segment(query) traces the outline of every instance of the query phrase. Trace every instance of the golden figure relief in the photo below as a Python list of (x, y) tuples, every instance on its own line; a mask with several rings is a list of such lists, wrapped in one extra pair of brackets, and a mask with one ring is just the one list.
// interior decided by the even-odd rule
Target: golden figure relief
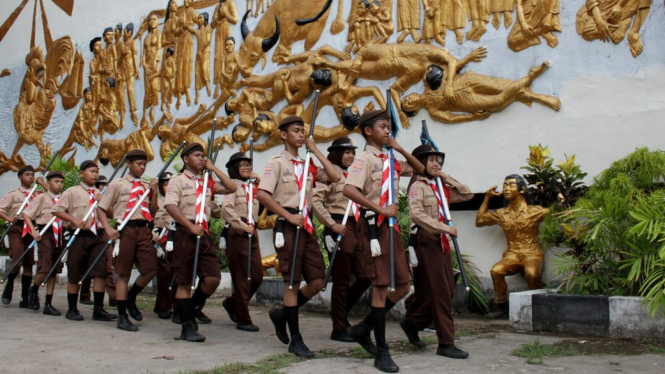
[(441, 34), (441, 26), (440, 22), (441, 16), (441, 5), (443, 0), (423, 0), (424, 11), (425, 15), (423, 19), (422, 34), (422, 38), (425, 43), (430, 44), (433, 38), (438, 43), (443, 46), (445, 45), (445, 34)]
[[(161, 45), (164, 49), (164, 53), (166, 53), (166, 49), (170, 46), (175, 47), (176, 43), (176, 35), (178, 24), (178, 8), (176, 0), (170, 0), (168, 3), (165, 15), (163, 28), (162, 31), (162, 36)], [(156, 13), (149, 16), (149, 20), (153, 15), (157, 17)]]
[(84, 91), (84, 102), (79, 109), (79, 111), (69, 136), (62, 147), (62, 156), (72, 151), (74, 151), (70, 157), (72, 160), (76, 154), (77, 149), (74, 145), (75, 142), (83, 146), (88, 151), (97, 145), (92, 138), (97, 135), (95, 125), (97, 121), (97, 112), (93, 101), (91, 88), (86, 88)]
[(516, 81), (479, 74), (470, 71), (457, 75), (453, 81), (454, 94), (451, 100), (445, 99), (440, 91), (440, 87), (444, 78), (444, 70), (434, 65), (430, 66), (424, 80), (426, 89), (423, 94), (412, 93), (406, 96), (401, 103), (401, 108), (411, 116), (420, 109), (426, 109), (431, 118), (444, 123), (458, 123), (486, 119), (493, 113), (503, 110), (509, 105), (518, 101), (530, 106), (534, 101), (557, 111), (561, 108), (561, 103), (559, 99), (551, 95), (534, 94), (530, 87), (534, 80), (542, 74), (549, 67), (548, 63), (543, 63), (539, 66), (534, 68), (524, 77)]
[[(513, 174), (505, 178), (502, 194), (496, 191), (497, 186), (492, 186), (487, 192), (484, 200), (477, 214), (475, 223), (477, 227), (491, 226), (497, 224), (501, 226), (506, 237), (507, 247), (500, 261), (495, 264), (490, 271), (495, 291), (495, 302), (501, 307), (507, 308), (508, 297), (505, 277), (518, 273), (524, 273), (530, 289), (541, 289), (544, 256), (538, 241), (538, 227), (550, 209), (528, 204), (525, 198), (527, 186), (526, 180), (519, 175)], [(508, 203), (507, 207), (499, 209), (493, 212), (488, 212), (489, 198), (503, 196)]]
[[(408, 35), (411, 35), (413, 41), (417, 43), (422, 39), (419, 33), (421, 13), (420, 8), (420, 0), (397, 0), (398, 29), (401, 33), (397, 39), (397, 43), (402, 43)], [(427, 0), (423, 0), (423, 5), (426, 5)]]
[(76, 107), (83, 96), (84, 86), (84, 77), (85, 61), (80, 51), (76, 50), (75, 53), (74, 62), (70, 74), (65, 77), (60, 87), (60, 92), (62, 105), (65, 110), (70, 110)]
[(116, 94), (118, 110), (120, 118), (121, 128), (124, 127), (124, 120), (126, 109), (124, 97), (125, 97), (125, 80), (121, 70), (122, 60), (122, 50), (124, 43), (122, 35), (123, 31), (123, 24), (117, 24), (114, 29), (114, 42), (112, 46), (116, 58), (115, 63), (115, 75), (114, 77), (116, 81)]
[(136, 112), (135, 85), (135, 80), (140, 80), (138, 65), (138, 52), (135, 40), (133, 40), (133, 34), (134, 30), (132, 22), (125, 26), (123, 34), (123, 41), (120, 45), (119, 61), (118, 66), (119, 75), (118, 89), (120, 108), (120, 115), (123, 119), (125, 115), (125, 90), (129, 104), (131, 119), (135, 126), (138, 126), (139, 121)]
[(235, 37), (229, 36), (224, 42), (225, 55), (224, 59), (223, 68), (221, 73), (222, 77), (222, 92), (225, 92), (232, 97), (237, 97), (237, 92), (235, 88), (239, 75), (239, 71), (238, 66), (239, 56), (237, 52), (235, 52)]
[(102, 99), (99, 105), (98, 112), (99, 110), (99, 126), (98, 133), (100, 137), (100, 141), (102, 141), (104, 137), (104, 133), (115, 134), (120, 128), (121, 121), (118, 117), (117, 110), (116, 83), (114, 78), (107, 78), (103, 83), (103, 88)]
[(491, 13), (493, 14), (492, 23), (495, 29), (499, 29), (501, 21), (502, 14), (504, 18), (504, 25), (507, 30), (512, 23), (512, 13), (515, 8), (515, 0), (491, 0), (490, 9)]
[[(282, 274), (279, 271), (279, 260), (277, 257), (277, 253), (273, 253), (273, 254), (263, 257), (262, 258), (262, 268), (264, 272), (264, 276), (267, 276), (267, 270), (271, 268), (273, 268), (276, 274), (276, 276), (281, 277)], [(277, 217), (277, 214), (272, 216)]]
[(586, 4), (578, 11), (576, 21), (576, 29), (578, 34), (588, 41), (599, 40), (616, 44), (620, 43), (627, 34), (631, 53), (634, 58), (641, 54), (644, 47), (639, 32), (648, 15), (652, 0), (586, 0)]
[[(101, 67), (99, 72), (102, 86), (107, 78), (112, 78), (115, 80), (117, 76), (117, 71), (118, 57), (114, 43), (114, 33), (113, 28), (109, 27), (104, 30), (103, 38), (105, 45), (100, 55), (101, 57), (100, 61)], [(104, 94), (104, 89), (101, 89), (102, 97)]]
[(161, 109), (164, 114), (169, 113), (171, 108), (175, 85), (176, 65), (174, 54), (174, 46), (168, 46), (163, 56), (162, 66), (160, 74), (160, 80), (161, 84), (160, 88), (161, 92)]
[(93, 54), (93, 57), (90, 62), (89, 67), (89, 81), (93, 96), (93, 103), (95, 104), (95, 108), (98, 108), (101, 98), (102, 93), (101, 92), (102, 85), (101, 84), (101, 70), (102, 50), (101, 37), (95, 37), (89, 42), (90, 50)]
[(489, 21), (490, 9), (490, 0), (468, 0), (469, 14), (468, 13), (469, 19), (472, 23), (472, 28), (467, 32), (466, 39), (478, 42), (487, 30), (486, 26)]
[(553, 48), (558, 45), (558, 38), (551, 33), (556, 32), (561, 32), (561, 28), (559, 16), (560, 10), (559, 0), (516, 0), (516, 8), (517, 20), (510, 32), (508, 38), (508, 45), (511, 50), (518, 52), (526, 49), (532, 46), (541, 44), (540, 35), (544, 38), (549, 46)]
[(463, 30), (467, 23), (467, 5), (465, 0), (441, 0), (440, 25), (439, 33), (440, 37), (437, 41), (443, 46), (445, 45), (445, 38), (448, 30), (453, 31), (455, 34), (456, 40), (458, 44), (462, 44), (464, 39)]
[[(159, 97), (160, 91), (159, 87), (160, 79), (160, 75), (159, 67), (160, 57), (159, 52), (162, 45), (161, 38), (161, 34), (157, 28), (158, 24), (158, 19), (156, 15), (151, 15), (148, 24), (148, 32), (144, 39), (141, 60), (141, 66), (144, 70), (144, 93), (143, 116), (141, 122), (141, 126), (143, 127), (148, 125), (147, 115), (150, 114), (150, 123), (154, 123), (154, 110), (159, 104)], [(168, 116), (168, 112), (164, 112), (164, 116)]]
[(226, 114), (232, 117), (236, 112), (239, 116), (239, 124), (234, 130), (232, 137), (236, 143), (240, 143), (244, 142), (252, 131), (254, 119), (261, 115), (267, 116), (270, 120), (274, 120), (274, 114), (269, 111), (272, 106), (272, 95), (269, 91), (264, 89), (247, 87), (240, 92), (238, 97), (228, 100), (225, 105)]
[(227, 42), (231, 36), (231, 25), (237, 24), (238, 18), (237, 9), (234, 0), (220, 0), (214, 11), (211, 22), (211, 26), (215, 31), (214, 72), (214, 77), (213, 82), (215, 85), (215, 92), (213, 97), (217, 98), (224, 87), (224, 82), (225, 64), (227, 60), (227, 55), (226, 46)]
[(147, 153), (148, 161), (154, 160), (154, 153), (147, 132), (150, 130), (147, 128), (141, 128), (136, 130), (123, 139), (107, 139), (101, 142), (98, 153), (95, 159), (100, 161), (104, 166), (110, 162), (112, 166), (116, 167), (121, 162), (123, 158), (129, 151), (137, 149), (145, 151)]
[(195, 80), (195, 105), (198, 105), (199, 101), (199, 93), (201, 88), (205, 87), (208, 97), (212, 95), (210, 83), (210, 46), (212, 39), (212, 30), (208, 24), (209, 16), (207, 12), (202, 12), (197, 18), (198, 29), (189, 28), (188, 31), (197, 36), (197, 50), (196, 57)]
[[(314, 56), (312, 62), (316, 66), (327, 67), (349, 76), (352, 81), (358, 78), (372, 80), (387, 80), (397, 76), (396, 80), (391, 86), (391, 94), (394, 102), (400, 102), (400, 95), (417, 83), (424, 77), (428, 67), (433, 64), (442, 66), (446, 66), (448, 73), (442, 88), (444, 97), (451, 101), (454, 95), (453, 82), (458, 70), (470, 62), (477, 62), (486, 56), (486, 49), (481, 47), (476, 49), (459, 61), (449, 54), (447, 50), (430, 45), (424, 45), (412, 43), (402, 43), (400, 44), (373, 44), (360, 49), (354, 60), (332, 63), (325, 59)], [(401, 109), (399, 113), (403, 128), (410, 128), (410, 121)]]
[(199, 16), (191, 5), (192, 0), (184, 0), (184, 6), (178, 10), (177, 17), (177, 23), (175, 35), (176, 39), (175, 53), (176, 57), (176, 65), (177, 71), (175, 84), (176, 104), (176, 108), (180, 110), (181, 102), (181, 96), (185, 95), (187, 107), (191, 105), (191, 99), (189, 89), (191, 86), (191, 79), (193, 62), (192, 61), (194, 54), (194, 42), (192, 32), (193, 26)]
[(16, 171), (26, 164), (18, 153), (24, 145), (35, 145), (40, 153), (40, 164), (49, 158), (51, 153), (49, 145), (44, 143), (44, 133), (49, 124), (54, 112), (56, 104), (56, 96), (61, 90), (59, 78), (71, 73), (75, 55), (74, 45), (70, 37), (66, 36), (54, 41), (48, 51), (45, 59), (39, 46), (32, 48), (25, 58), (27, 70), (21, 85), (19, 100), (13, 112), (14, 127), (18, 135), (18, 139), (10, 158), (0, 152), (0, 172), (11, 170)]

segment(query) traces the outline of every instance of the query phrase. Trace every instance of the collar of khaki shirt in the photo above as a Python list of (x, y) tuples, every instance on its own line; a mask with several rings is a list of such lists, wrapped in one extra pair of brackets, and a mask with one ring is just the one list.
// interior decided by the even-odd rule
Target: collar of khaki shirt
[(365, 150), (370, 152), (377, 156), (384, 153), (381, 150), (373, 146), (367, 145), (365, 146)]
[(285, 150), (285, 151), (282, 152), (282, 156), (286, 158), (289, 162), (290, 161), (296, 158), (300, 159), (302, 162), (302, 160), (299, 156), (295, 156), (293, 155), (289, 152)]

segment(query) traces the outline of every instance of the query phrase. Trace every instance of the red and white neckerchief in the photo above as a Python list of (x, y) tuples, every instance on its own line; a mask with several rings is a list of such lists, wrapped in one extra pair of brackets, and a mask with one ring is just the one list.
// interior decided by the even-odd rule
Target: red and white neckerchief
[[(91, 231), (97, 235), (97, 222), (95, 209), (93, 209), (90, 216), (92, 220), (91, 222), (90, 231)], [(95, 195), (95, 189), (87, 189), (87, 190), (89, 194), (89, 207), (92, 207), (97, 201)]]
[[(246, 201), (249, 207), (249, 204), (253, 204), (253, 201), (250, 201), (250, 186), (251, 184), (252, 192), (252, 199), (255, 198), (258, 190), (256, 183), (252, 182), (243, 182), (242, 185), (245, 192)], [(247, 214), (248, 213), (246, 218), (247, 222), (247, 224), (253, 227), (254, 227), (255, 223), (253, 217), (253, 213), (251, 217), (248, 210)]]
[[(438, 221), (447, 224), (447, 222), (444, 211), (443, 201), (439, 193), (437, 185), (435, 181), (427, 179), (426, 181), (422, 181), (429, 185), (434, 193), (437, 200), (438, 213)], [(442, 251), (446, 254), (450, 254), (450, 246), (447, 234), (442, 234), (440, 237), (442, 247)], [(448, 199), (450, 197), (450, 193), (448, 187), (444, 185), (444, 193)]]
[[(357, 203), (351, 201), (351, 209), (356, 222), (359, 222), (360, 214), (359, 208)], [(348, 180), (348, 172), (344, 171), (342, 173), (346, 180), (347, 178)]]
[[(307, 173), (303, 173), (303, 161), (296, 157), (290, 159), (294, 165), (294, 171), (297, 181), (298, 192), (298, 196), (301, 196), (301, 192), (303, 188), (306, 188), (307, 178)], [(303, 208), (302, 215), (304, 219), (304, 227), (307, 232), (311, 234), (313, 233), (313, 224), (309, 212), (306, 199), (306, 192), (304, 196)]]
[[(382, 153), (378, 155), (383, 161), (383, 168), (381, 189), (380, 204), (381, 207), (386, 207), (389, 205), (389, 201), (390, 183), (394, 183), (399, 184), (399, 180), (401, 173), (401, 168), (399, 162), (394, 161), (394, 171), (396, 175), (394, 182), (393, 180), (393, 176), (390, 175), (390, 159), (384, 154)], [(381, 225), (385, 217), (379, 214), (377, 222), (377, 228)], [(399, 225), (393, 225), (397, 232), (399, 232)], [(396, 197), (394, 196), (394, 197), (396, 201)]]
[[(205, 207), (207, 191), (205, 190), (203, 185), (204, 179), (196, 176), (192, 176), (191, 179), (193, 179), (195, 183), (196, 198), (195, 219), (195, 224), (201, 224), (205, 231), (205, 232), (209, 234), (208, 220)], [(208, 182), (208, 187), (211, 188), (211, 182), (214, 189), (214, 182), (209, 179)]]
[[(131, 192), (126, 209), (122, 219), (123, 223), (127, 219), (129, 214), (132, 210), (137, 202), (144, 193), (145, 189), (142, 183), (138, 180), (134, 180)], [(149, 221), (152, 221), (152, 217), (148, 207), (145, 198), (141, 204), (140, 208), (143, 218)]]
[[(30, 229), (28, 225), (24, 221), (24, 225), (22, 233), (22, 237), (25, 237), (26, 234), (30, 233)], [(40, 195), (41, 193), (37, 191), (35, 191), (30, 198), (26, 204), (26, 207), (33, 201), (35, 197)], [(29, 190), (24, 191), (25, 199), (27, 199), (29, 194)]]
[[(52, 225), (52, 227), (54, 238), (55, 246), (58, 247), (60, 242), (60, 240), (62, 237), (62, 228), (61, 221), (63, 221), (59, 218), (56, 218)], [(54, 207), (56, 205), (58, 201), (60, 196), (58, 195), (53, 197), (53, 203)]]

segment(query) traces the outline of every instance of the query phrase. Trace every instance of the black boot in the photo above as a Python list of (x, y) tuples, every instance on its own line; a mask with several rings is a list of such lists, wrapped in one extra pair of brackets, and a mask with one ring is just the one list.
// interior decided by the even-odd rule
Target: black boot
[(299, 357), (306, 358), (314, 358), (314, 354), (305, 344), (300, 334), (293, 334), (291, 337), (291, 342), (289, 345), (288, 352), (293, 354)]
[(257, 332), (259, 331), (259, 327), (255, 325), (251, 324), (248, 324), (244, 325), (236, 325), (236, 329), (243, 331), (250, 332)]
[(227, 303), (227, 299), (225, 299), (222, 303), (222, 305), (228, 314), (231, 321), (235, 323), (237, 323), (237, 317), (234, 309), (230, 307)]
[(191, 298), (192, 312), (193, 317), (199, 322), (203, 324), (208, 324), (213, 321), (203, 313), (202, 310), (206, 302), (210, 295), (205, 294), (202, 289), (201, 283), (200, 282), (193, 294)]
[(38, 294), (38, 286), (33, 284), (30, 288), (28, 292), (28, 298), (29, 308), (33, 310), (38, 311), (40, 308), (40, 302)]
[(410, 319), (404, 317), (399, 323), (402, 329), (405, 333), (410, 343), (416, 347), (421, 349), (426, 347), (425, 343), (421, 341), (418, 335), (418, 329), (412, 324)]
[(501, 318), (508, 315), (509, 313), (509, 306), (508, 302), (503, 302), (505, 303), (500, 303), (496, 304), (497, 308), (495, 311), (488, 314), (487, 317), (492, 318)]
[(56, 316), (60, 316), (61, 314), (61, 312), (56, 308), (51, 305), (52, 304), (45, 303), (44, 305), (43, 314), (48, 315)]
[(180, 340), (185, 340), (191, 342), (201, 342), (205, 341), (206, 337), (204, 335), (200, 334), (194, 329), (194, 325), (192, 321), (188, 321), (182, 324), (182, 328), (180, 336)]
[(82, 321), (85, 319), (84, 318), (77, 309), (73, 309), (69, 308), (67, 312), (65, 318), (69, 320), (78, 321)]
[(29, 300), (29, 291), (32, 285), (32, 276), (21, 275), (21, 279), (22, 287), (21, 294), (21, 298), (19, 304), (19, 308), (32, 309)]
[(286, 330), (286, 326), (287, 322), (284, 313), (283, 309), (274, 308), (269, 311), (269, 316), (275, 328), (276, 335), (279, 340), (284, 344), (289, 344), (289, 338)]
[(88, 297), (81, 297), (79, 302), (83, 305), (93, 305), (93, 301)]
[(11, 303), (13, 292), (14, 284), (14, 280), (17, 275), (18, 274), (10, 274), (8, 277), (6, 286), (2, 294), (2, 298), (1, 300), (4, 305), (8, 305)]
[(112, 314), (107, 312), (103, 307), (99, 306), (95, 306), (93, 310), (92, 319), (96, 321), (113, 321), (117, 319), (119, 317), (115, 314)]
[(390, 373), (394, 373), (399, 372), (399, 368), (396, 364), (392, 359), (389, 353), (389, 350), (387, 345), (383, 346), (377, 346), (377, 354), (375, 358), (374, 365), (379, 371)]
[(437, 349), (437, 355), (439, 355), (451, 358), (460, 359), (465, 359), (469, 357), (469, 354), (453, 345), (442, 345), (440, 344)]
[(193, 311), (193, 315), (198, 322), (202, 324), (210, 324), (212, 321), (209, 317), (204, 314), (199, 308), (200, 307), (194, 307)]
[(336, 341), (348, 343), (352, 343), (356, 341), (350, 337), (347, 333), (346, 330), (332, 330), (330, 337), (331, 340)]
[(377, 349), (376, 345), (372, 342), (370, 334), (372, 329), (366, 323), (362, 322), (358, 324), (348, 327), (346, 331), (347, 335), (356, 342), (360, 344), (367, 352), (373, 356), (377, 356)]
[(171, 319), (172, 317), (172, 312), (167, 310), (154, 310), (154, 311), (158, 316), (158, 318), (163, 319)]
[(136, 296), (128, 295), (126, 307), (127, 311), (132, 318), (133, 319), (137, 321), (142, 321), (143, 318), (141, 313), (136, 304)]
[(138, 331), (138, 327), (133, 324), (126, 315), (120, 315), (118, 316), (117, 323), (117, 328), (121, 330), (133, 332)]
[(171, 318), (172, 323), (181, 325), (182, 323), (180, 318), (178, 314), (176, 313), (174, 313)]

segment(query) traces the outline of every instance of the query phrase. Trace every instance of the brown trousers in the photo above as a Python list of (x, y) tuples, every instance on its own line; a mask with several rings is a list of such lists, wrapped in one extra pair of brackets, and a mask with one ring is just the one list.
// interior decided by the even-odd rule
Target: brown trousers
[[(158, 311), (161, 310), (170, 311), (173, 306), (173, 300), (177, 287), (175, 287), (171, 290), (169, 290), (173, 276), (173, 271), (171, 268), (170, 263), (173, 257), (173, 252), (166, 252), (165, 256), (161, 258), (158, 258), (157, 267), (157, 272), (156, 276), (157, 280), (157, 294), (154, 309)], [(164, 248), (165, 244), (161, 246)]]
[(263, 274), (260, 247), (259, 248), (258, 238), (255, 234), (252, 239), (251, 274), (251, 282), (247, 280), (248, 242), (248, 237), (246, 233), (231, 227), (227, 236), (227, 244), (226, 255), (228, 262), (233, 285), (233, 294), (225, 300), (226, 305), (231, 309), (235, 309), (238, 325), (248, 325), (253, 323), (249, 313), (248, 304), (251, 299), (261, 285), (263, 278)]
[[(113, 250), (113, 246), (109, 246), (106, 252), (106, 264), (108, 275), (105, 283), (106, 293), (108, 294), (109, 300), (115, 300), (116, 298), (115, 281), (113, 269), (113, 259), (112, 254)], [(92, 277), (88, 277), (82, 284), (80, 290), (80, 298), (83, 300), (91, 300), (91, 287)]]
[[(331, 274), (333, 283), (331, 297), (331, 309), (330, 314), (333, 324), (333, 330), (344, 331), (346, 327), (348, 313), (371, 285), (371, 282), (365, 276), (365, 271), (362, 262), (362, 248), (359, 244), (356, 221), (353, 219), (349, 219), (346, 224), (346, 233), (340, 242)], [(350, 286), (351, 275), (355, 276), (355, 282)], [(334, 240), (338, 235), (331, 232), (330, 232)], [(332, 255), (329, 251), (328, 255), (330, 259)], [(341, 223), (341, 220), (336, 220), (337, 223)]]
[(122, 232), (120, 242), (120, 250), (118, 255), (115, 259), (115, 270), (119, 277), (130, 277), (134, 264), (141, 275), (157, 271), (157, 259), (156, 252), (152, 238), (152, 233), (151, 228), (147, 227), (125, 227)]
[[(386, 287), (390, 285), (390, 229), (387, 218), (378, 229), (378, 240), (381, 247), (381, 255), (377, 257), (372, 257), (370, 245), (369, 231), (369, 225), (367, 219), (361, 218), (358, 227), (358, 231), (363, 254), (363, 263), (365, 274), (371, 281), (373, 286), (382, 287)], [(395, 278), (395, 286), (399, 285), (408, 284), (410, 280), (408, 262), (402, 244), (400, 234), (395, 231), (394, 236)]]
[[(98, 236), (88, 232), (81, 231), (74, 241), (70, 248), (67, 259), (68, 279), (69, 283), (78, 283), (96, 258), (106, 246), (109, 239), (101, 228)], [(109, 250), (112, 255), (112, 245), (109, 245), (106, 253), (94, 267), (89, 276), (93, 278), (98, 277), (108, 278), (108, 274)]]
[[(197, 239), (195, 235), (190, 234), (185, 227), (178, 225), (174, 236), (174, 255), (171, 263), (171, 267), (175, 272), (177, 285), (190, 285), (192, 282), (192, 277), (194, 270), (194, 260), (195, 256)], [(200, 239), (199, 248), (199, 260), (197, 270), (197, 276), (201, 279), (208, 277), (221, 279), (221, 273), (219, 265), (219, 259), (216, 252), (213, 239), (210, 234), (205, 233)]]
[[(294, 284), (301, 282), (302, 278), (307, 282), (316, 279), (321, 279), (325, 277), (325, 266), (316, 235), (308, 233), (304, 228), (301, 228), (297, 254), (294, 278)], [(290, 282), (290, 263), (295, 242), (297, 227), (284, 221), (284, 231), (283, 233), (285, 245), (281, 248), (277, 249), (277, 258), (279, 261), (279, 270), (282, 274), (285, 282)], [(273, 229), (273, 240), (275, 233)]]
[[(8, 234), (7, 234), (10, 246), (9, 253), (13, 265), (30, 245), (33, 241), (33, 237), (29, 233), (22, 237), (21, 236), (23, 229), (24, 222), (22, 220), (12, 224), (8, 230)], [(18, 273), (22, 266), (26, 266), (31, 267), (35, 264), (34, 259), (34, 248), (27, 254), (26, 254), (20, 264), (15, 267), (14, 273)]]
[(406, 299), (405, 304), (407, 309), (406, 316), (420, 331), (434, 321), (439, 344), (449, 345), (454, 344), (454, 324), (452, 314), (452, 300), (455, 288), (451, 255), (443, 253), (439, 235), (431, 234), (420, 228), (417, 234), (417, 243), (415, 248), (418, 259), (418, 266), (413, 268), (414, 292)]
[[(47, 274), (53, 266), (55, 261), (57, 261), (58, 257), (64, 249), (64, 240), (61, 239), (58, 246), (55, 245), (54, 235), (52, 230), (48, 229), (44, 234), (38, 244), (39, 259), (37, 265), (37, 274)], [(55, 274), (61, 274), (64, 265), (59, 261), (56, 267)]]

